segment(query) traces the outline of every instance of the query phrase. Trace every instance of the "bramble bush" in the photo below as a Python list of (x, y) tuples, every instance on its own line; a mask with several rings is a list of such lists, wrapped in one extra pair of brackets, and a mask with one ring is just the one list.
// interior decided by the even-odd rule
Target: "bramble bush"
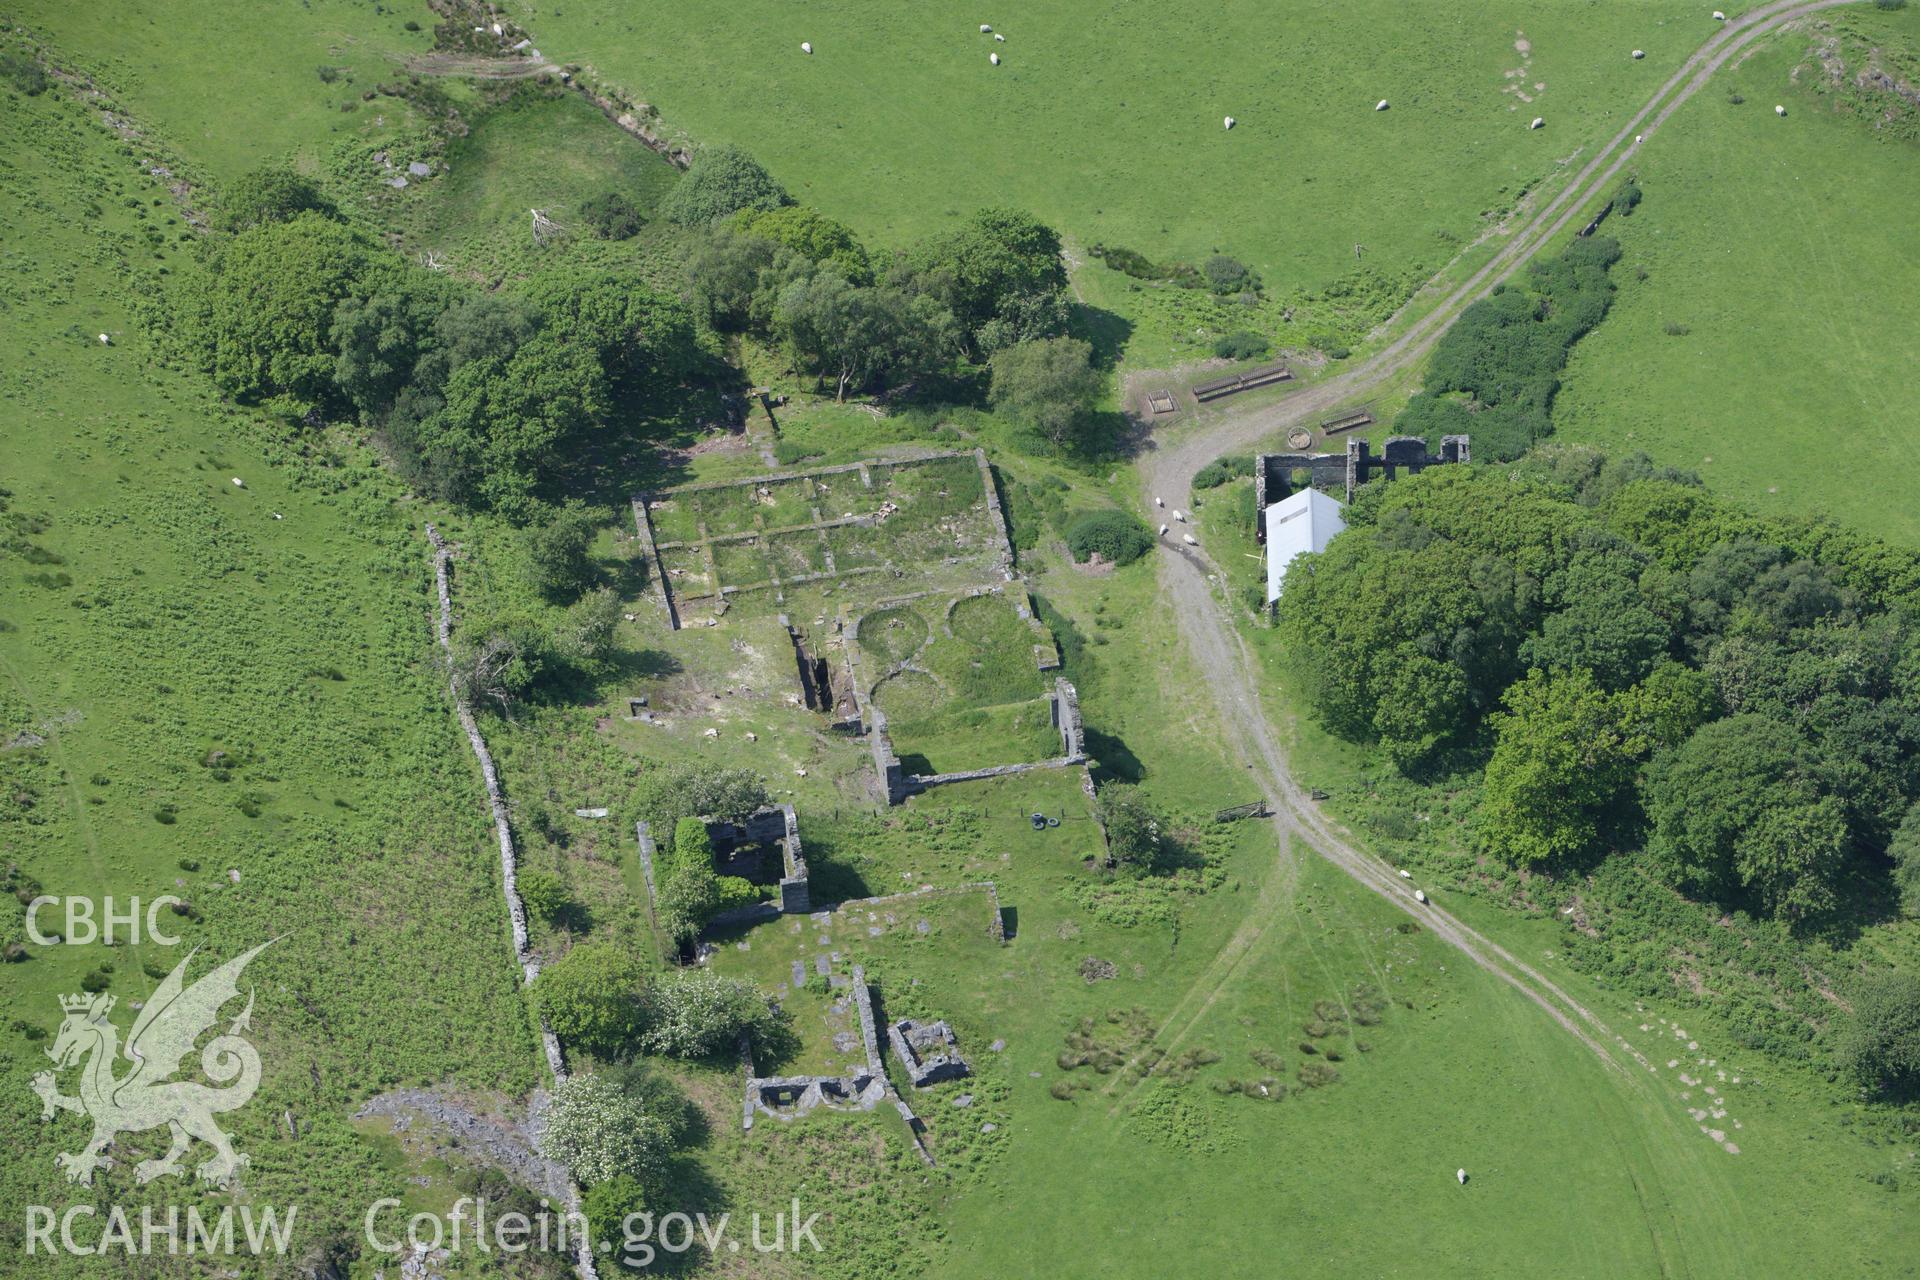
[(1254, 459), (1252, 455), (1236, 454), (1223, 456), (1214, 460), (1195, 474), (1192, 483), (1195, 489), (1215, 488), (1231, 480), (1253, 475)]
[(580, 217), (600, 239), (616, 241), (630, 239), (642, 229), (645, 220), (640, 211), (626, 195), (616, 191), (608, 191), (587, 199), (580, 205)]
[(1067, 532), (1067, 543), (1075, 560), (1084, 563), (1096, 554), (1106, 561), (1124, 566), (1140, 558), (1153, 546), (1153, 535), (1146, 525), (1135, 516), (1115, 508), (1087, 513), (1075, 518)]
[(1266, 337), (1248, 330), (1237, 330), (1217, 338), (1213, 343), (1212, 352), (1217, 357), (1238, 360), (1256, 359), (1264, 356), (1271, 350), (1271, 344)]

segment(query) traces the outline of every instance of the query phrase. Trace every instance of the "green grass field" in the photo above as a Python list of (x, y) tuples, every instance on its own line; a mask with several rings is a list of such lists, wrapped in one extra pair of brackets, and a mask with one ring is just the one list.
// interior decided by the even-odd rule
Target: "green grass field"
[[(1911, 444), (1920, 428), (1920, 405), (1905, 392), (1912, 366), (1911, 335), (1920, 329), (1920, 258), (1913, 252), (1910, 211), (1920, 203), (1920, 150), (1834, 112), (1828, 99), (1790, 81), (1819, 30), (1786, 33), (1687, 105), (1643, 150), (1639, 167), (1646, 198), (1634, 216), (1608, 228), (1624, 245), (1618, 298), (1607, 320), (1576, 347), (1555, 411), (1558, 436), (1615, 450), (1641, 449), (1667, 464), (1697, 469), (1710, 486), (1736, 494), (1765, 513), (1827, 512), (1878, 534), (1909, 541), (1920, 536), (1920, 510), (1908, 499), (1920, 475)], [(1861, 11), (1836, 19), (1877, 43), (1920, 46), (1920, 11)]]
[[(485, 814), (471, 803), (478, 776), (456, 733), (428, 647), (431, 576), (414, 510), (368, 454), (315, 439), (310, 457), (268, 425), (221, 404), (201, 380), (163, 367), (132, 315), (129, 281), (180, 264), (180, 211), (93, 114), (58, 92), (29, 98), (1, 89), (10, 123), (0, 228), (10, 250), (0, 345), (5, 545), (0, 556), (0, 837), (5, 862), (55, 896), (187, 899), (196, 915), (173, 923), (183, 945), (35, 946), (0, 970), (0, 1084), (17, 1103), (0, 1112), (9, 1251), (19, 1247), (17, 1206), (102, 1200), (162, 1204), (204, 1194), (169, 1179), (136, 1188), (133, 1163), (165, 1148), (164, 1134), (123, 1135), (116, 1165), (88, 1194), (66, 1186), (52, 1158), (86, 1141), (81, 1118), (41, 1125), (27, 1089), (62, 1014), (56, 999), (99, 971), (123, 1008), (145, 999), (191, 946), (203, 948), (190, 973), (277, 937), (246, 975), (258, 992), (252, 1023), (266, 1074), (258, 1100), (230, 1121), (255, 1203), (300, 1204), (302, 1247), (352, 1229), (371, 1189), (406, 1185), (347, 1124), (353, 1105), (379, 1089), (433, 1079), (519, 1095), (537, 1080), (538, 1061), (499, 924), (500, 900)], [(42, 1274), (81, 1274), (82, 1259), (10, 1261)], [(0, 926), (8, 943), (23, 940), (23, 907), (9, 897)]]
[[(904, 244), (991, 202), (1027, 207), (1080, 243), (1122, 244), (1160, 260), (1228, 252), (1255, 265), (1276, 288), (1319, 284), (1353, 269), (1357, 242), (1384, 271), (1442, 263), (1483, 228), (1483, 212), (1501, 209), (1583, 147), (1608, 134), (1712, 29), (1706, 12), (1662, 0), (1607, 7), (1505, 2), (1491, 7), (1308, 4), (1280, 7), (1243, 0), (1182, 11), (1131, 0), (1093, 10), (1062, 0), (1040, 0), (1003, 14), (927, 10), (865, 0), (806, 10), (767, 0), (720, 6), (680, 3), (643, 11), (602, 0), (510, 4), (550, 58), (580, 61), (659, 109), (666, 121), (705, 143), (734, 142), (757, 154), (796, 195), (884, 245)], [(976, 29), (985, 20), (1007, 37), (1002, 45)], [(1538, 133), (1524, 127), (1537, 114), (1551, 122)]]
[[(64, 56), (77, 56), (80, 70), (97, 74), (143, 121), (189, 153), (216, 181), (229, 181), (259, 165), (293, 158), (312, 168), (340, 140), (390, 136), (406, 122), (393, 102), (361, 104), (362, 92), (401, 73), (406, 59), (430, 49), (434, 18), (426, 8), (387, 8), (362, 0), (318, 0), (266, 6), (233, 0), (178, 5), (167, 0), (135, 0), (108, 8), (44, 0), (23, 0), (8, 6), (8, 17), (53, 41)], [(332, 68), (334, 79), (322, 81), (320, 68)], [(423, 29), (409, 32), (403, 25), (411, 19)]]

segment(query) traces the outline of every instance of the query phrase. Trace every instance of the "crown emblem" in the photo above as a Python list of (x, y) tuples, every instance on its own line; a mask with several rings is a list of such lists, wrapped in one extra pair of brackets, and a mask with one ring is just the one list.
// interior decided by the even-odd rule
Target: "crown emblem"
[(96, 1001), (100, 1002), (99, 1012), (104, 1015), (113, 1007), (116, 998), (110, 995), (98, 996), (87, 994), (77, 994), (58, 997), (63, 1010), (70, 1013), (90, 1011)]

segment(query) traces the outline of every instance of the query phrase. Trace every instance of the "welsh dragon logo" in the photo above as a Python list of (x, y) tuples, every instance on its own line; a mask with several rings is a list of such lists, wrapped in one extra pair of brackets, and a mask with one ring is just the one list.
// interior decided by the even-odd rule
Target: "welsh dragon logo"
[[(138, 1183), (182, 1173), (181, 1160), (195, 1138), (212, 1147), (214, 1154), (195, 1168), (200, 1180), (224, 1186), (249, 1159), (235, 1150), (213, 1116), (243, 1107), (254, 1095), (262, 1078), (259, 1055), (242, 1034), (249, 1026), (254, 994), (224, 1033), (209, 1041), (200, 1054), (201, 1069), (217, 1086), (171, 1079), (202, 1033), (213, 1026), (222, 1007), (238, 996), (239, 975), (269, 942), (230, 961), (187, 986), (183, 978), (192, 952), (175, 967), (140, 1011), (123, 1051), (109, 1016), (116, 999), (108, 994), (61, 996), (66, 1016), (49, 1054), (61, 1072), (86, 1059), (75, 1098), (58, 1093), (53, 1071), (38, 1072), (31, 1085), (43, 1103), (43, 1121), (64, 1110), (90, 1116), (95, 1126), (90, 1140), (79, 1154), (61, 1153), (55, 1158), (70, 1182), (90, 1186), (96, 1168), (113, 1164), (104, 1153), (118, 1134), (168, 1127), (172, 1146), (162, 1158), (140, 1161), (135, 1170)], [(116, 1077), (115, 1064), (122, 1052), (133, 1068)]]

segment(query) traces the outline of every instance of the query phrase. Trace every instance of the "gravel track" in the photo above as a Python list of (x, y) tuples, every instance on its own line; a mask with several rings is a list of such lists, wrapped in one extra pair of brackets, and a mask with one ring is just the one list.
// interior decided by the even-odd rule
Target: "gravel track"
[[(1173, 506), (1190, 506), (1192, 477), (1220, 454), (1244, 450), (1378, 388), (1423, 358), (1460, 311), (1515, 274), (1594, 202), (1630, 161), (1643, 140), (1710, 81), (1715, 72), (1758, 40), (1805, 15), (1858, 0), (1776, 0), (1726, 22), (1661, 86), (1614, 137), (1555, 195), (1523, 222), (1493, 256), (1431, 309), (1408, 321), (1406, 309), (1385, 327), (1405, 326), (1383, 349), (1344, 372), (1265, 406), (1208, 413), (1197, 429), (1172, 442), (1151, 444), (1139, 462), (1148, 505), (1159, 496)], [(1289, 888), (1297, 876), (1290, 866), (1295, 846), (1302, 843), (1396, 906), (1534, 1003), (1614, 1071), (1639, 1078), (1613, 1046), (1616, 1038), (1606, 1024), (1547, 977), (1432, 902), (1420, 905), (1394, 869), (1362, 850), (1315, 805), (1294, 778), (1260, 699), (1260, 669), (1230, 619), (1203, 557), (1164, 543), (1159, 568), (1161, 584), (1218, 708), (1225, 737), (1241, 744), (1251, 776), (1274, 809), (1280, 864), (1273, 878)], [(1167, 1050), (1189, 1031), (1276, 916), (1257, 910), (1243, 923), (1217, 960), (1201, 973), (1151, 1042)]]

